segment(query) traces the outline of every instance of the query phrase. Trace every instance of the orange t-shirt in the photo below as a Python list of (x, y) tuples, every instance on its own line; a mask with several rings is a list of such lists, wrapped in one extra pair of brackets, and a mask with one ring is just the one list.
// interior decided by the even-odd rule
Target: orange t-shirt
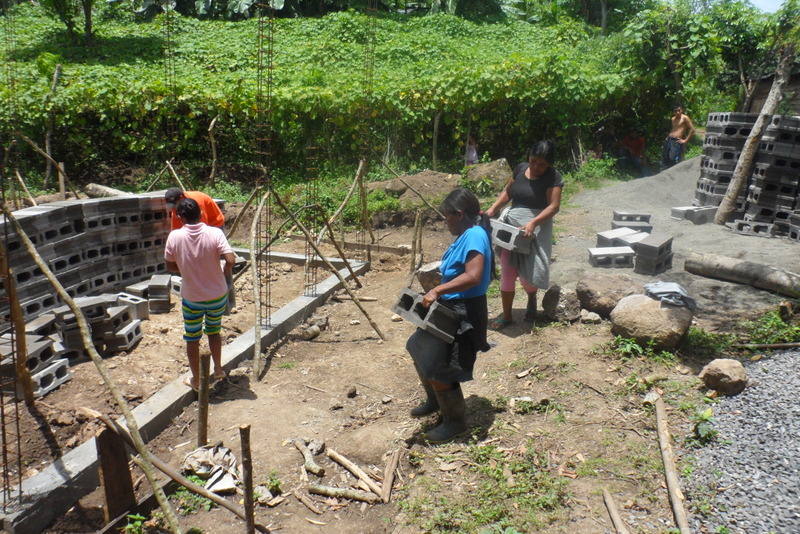
[[(224, 226), (224, 216), (219, 208), (212, 198), (204, 193), (197, 191), (184, 191), (185, 197), (190, 198), (196, 201), (200, 207), (201, 215), (200, 221), (209, 226), (218, 227)], [(174, 208), (170, 213), (171, 229), (174, 230), (183, 227), (183, 221), (176, 215)]]

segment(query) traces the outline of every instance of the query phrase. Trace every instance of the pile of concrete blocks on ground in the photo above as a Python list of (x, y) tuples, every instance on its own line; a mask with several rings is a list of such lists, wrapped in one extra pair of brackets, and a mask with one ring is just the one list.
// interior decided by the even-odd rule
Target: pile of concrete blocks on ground
[(634, 268), (636, 273), (654, 275), (672, 268), (672, 237), (662, 234), (654, 233), (650, 214), (615, 211), (613, 212), (612, 229), (597, 233), (596, 247), (588, 248), (590, 265), (597, 267)]
[[(737, 199), (736, 210), (729, 225), (737, 233), (767, 237), (786, 236), (795, 241), (800, 241), (800, 231), (793, 230), (792, 217), (800, 207), (798, 196), (800, 192), (800, 117), (777, 115), (770, 117), (761, 140), (753, 169), (745, 187)], [(695, 195), (695, 205), (705, 207), (705, 211), (697, 213), (685, 208), (674, 208), (672, 215), (677, 218), (682, 215), (696, 223), (710, 221), (715, 216), (711, 208), (719, 206), (731, 180), (741, 150), (757, 118), (758, 114), (736, 113), (710, 113), (708, 123), (700, 178)]]

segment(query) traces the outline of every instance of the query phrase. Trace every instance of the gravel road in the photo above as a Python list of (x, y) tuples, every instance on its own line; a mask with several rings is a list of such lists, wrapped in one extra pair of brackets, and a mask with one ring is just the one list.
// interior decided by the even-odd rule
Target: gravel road
[(706, 516), (696, 513), (692, 520), (694, 530), (698, 532), (739, 534), (800, 533), (800, 372), (800, 351), (788, 351), (770, 355), (759, 361), (745, 364), (751, 383), (739, 396), (722, 399), (714, 408), (714, 428), (720, 433), (715, 442), (694, 451), (696, 460), (691, 482), (687, 492), (690, 502), (696, 506), (710, 505), (710, 511)]

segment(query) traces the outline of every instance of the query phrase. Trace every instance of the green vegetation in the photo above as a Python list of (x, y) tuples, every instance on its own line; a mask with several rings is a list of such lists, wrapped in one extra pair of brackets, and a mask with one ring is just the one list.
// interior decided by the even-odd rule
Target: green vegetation
[[(188, 515), (196, 512), (202, 510), (208, 511), (215, 506), (213, 502), (207, 498), (194, 493), (183, 487), (179, 487), (170, 497), (170, 499), (178, 513), (182, 515)], [(206, 481), (195, 475), (190, 475), (187, 478), (196, 484), (203, 485)]]
[(295, 362), (283, 362), (278, 365), (278, 368), (283, 369), (292, 369), (296, 367), (297, 363)]
[(712, 359), (717, 357), (729, 349), (730, 345), (735, 341), (735, 335), (722, 333), (712, 333), (697, 327), (691, 326), (681, 346), (681, 350), (696, 357), (704, 359)]
[(127, 521), (126, 525), (122, 529), (123, 534), (142, 534), (145, 532), (144, 528), (144, 524), (147, 518), (141, 515), (137, 514), (129, 514), (127, 517)]
[(469, 469), (474, 476), (472, 489), (466, 492), (452, 494), (442, 490), (446, 489), (425, 476), (421, 482), (426, 486), (420, 495), (401, 502), (401, 506), (408, 514), (412, 522), (427, 532), (532, 532), (541, 529), (557, 518), (568, 497), (565, 480), (547, 471), (547, 453), (538, 451), (533, 447), (533, 443), (528, 443), (524, 454), (514, 454), (500, 451), (493, 445), (484, 446), (472, 445), (465, 451), (471, 461)]
[(672, 352), (664, 350), (657, 350), (652, 339), (643, 346), (634, 339), (616, 336), (604, 352), (618, 355), (624, 360), (635, 358), (643, 358), (658, 363), (666, 365), (674, 363), (676, 359), (676, 355)]
[(708, 408), (705, 410), (694, 414), (691, 419), (694, 423), (693, 428), (693, 437), (688, 440), (691, 443), (702, 446), (707, 444), (713, 441), (717, 438), (718, 432), (713, 426), (713, 408)]
[(743, 326), (747, 333), (748, 342), (758, 344), (767, 344), (796, 342), (800, 341), (800, 325), (785, 322), (778, 311), (776, 310), (767, 313), (752, 321), (743, 322)]

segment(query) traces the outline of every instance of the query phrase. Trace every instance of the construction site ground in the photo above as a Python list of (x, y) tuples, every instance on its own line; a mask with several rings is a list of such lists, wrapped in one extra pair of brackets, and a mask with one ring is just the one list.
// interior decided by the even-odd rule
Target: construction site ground
[[(422, 391), (404, 344), (414, 327), (392, 319), (391, 305), (408, 280), (409, 256), (377, 254), (358, 294), (378, 299), (363, 304), (388, 338), (382, 343), (352, 301), (328, 302), (315, 313), (329, 317), (329, 327), (309, 342), (292, 335), (269, 350), (265, 375), (256, 381), (248, 366), (235, 371), (211, 398), (209, 436), (211, 443), (222, 442), (239, 455), (238, 425), (250, 424), (256, 485), (279, 479), (285, 500), (273, 508), (258, 506), (256, 520), (281, 532), (419, 532), (437, 530), (467, 531), (483, 517), (486, 524), (529, 512), (536, 532), (611, 532), (611, 525), (602, 500), (602, 488), (609, 488), (633, 532), (664, 532), (673, 525), (652, 410), (642, 405), (642, 392), (657, 385), (668, 403), (671, 430), (680, 449), (689, 430), (690, 406), (701, 406), (704, 392), (695, 376), (705, 362), (691, 358), (660, 361), (621, 357), (608, 348), (613, 338), (608, 320), (596, 325), (539, 322), (533, 329), (521, 321), (525, 295), (517, 295), (514, 326), (489, 334), (493, 349), (478, 356), (474, 381), (464, 384), (471, 435), (447, 445), (404, 447), (421, 431), (435, 423), (435, 418), (411, 419), (407, 411), (419, 402)], [(781, 298), (752, 288), (694, 276), (683, 271), (683, 258), (691, 251), (741, 257), (792, 270), (797, 258), (798, 245), (785, 240), (741, 236), (719, 226), (669, 220), (669, 207), (690, 205), (700, 163), (691, 160), (657, 176), (582, 192), (557, 215), (552, 281), (570, 287), (588, 272), (615, 272), (589, 267), (586, 250), (598, 231), (609, 229), (612, 209), (652, 213), (656, 229), (674, 235), (674, 269), (658, 277), (644, 277), (622, 270), (643, 283), (656, 279), (678, 281), (698, 302), (696, 325), (711, 331), (727, 331), (741, 321), (775, 306)], [(391, 451), (403, 446), (400, 476), (390, 504), (371, 505), (314, 497), (323, 514), (315, 515), (291, 494), (294, 489), (304, 490), (299, 452), (285, 441), (296, 437), (315, 438), (379, 476)], [(114, 414), (108, 395), (89, 361), (73, 368), (75, 376), (68, 386), (35, 403), (43, 417), (25, 434), (35, 455), (28, 471), (50, 461), (98, 430), (75, 412), (81, 405)], [(145, 337), (133, 353), (108, 359), (114, 376), (134, 405), (185, 369), (179, 309), (144, 322)], [(176, 467), (194, 446), (196, 404), (192, 404), (151, 445), (153, 452)], [(102, 526), (101, 493), (95, 490), (54, 525), (48, 532), (90, 532)], [(184, 525), (210, 533), (239, 532), (243, 524), (226, 510), (201, 508), (181, 517)], [(302, 292), (303, 268), (295, 266), (272, 283), (276, 307)], [(437, 260), (452, 240), (441, 222), (426, 227), (422, 235), (425, 261)], [(226, 335), (235, 335), (250, 328), (252, 309), (245, 280), (238, 313), (224, 320)], [(319, 460), (327, 469), (321, 483), (348, 487), (356, 480), (323, 455)], [(412, 231), (409, 227), (377, 230), (382, 244), (410, 244)], [(511, 408), (510, 398), (531, 396), (533, 409)], [(284, 242), (275, 249), (302, 253), (303, 242)], [(490, 314), (499, 312), (496, 283), (490, 291)], [(530, 510), (520, 509), (529, 503), (514, 487), (538, 498)], [(506, 492), (493, 496), (485, 490), (489, 479)], [(536, 478), (520, 468), (521, 462), (535, 465)], [(139, 481), (138, 492), (147, 493), (147, 483)]]

